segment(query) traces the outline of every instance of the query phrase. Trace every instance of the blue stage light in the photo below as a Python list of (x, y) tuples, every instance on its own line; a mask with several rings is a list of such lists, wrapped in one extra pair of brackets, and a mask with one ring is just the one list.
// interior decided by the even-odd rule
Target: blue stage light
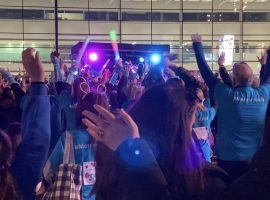
[(161, 56), (158, 54), (153, 54), (150, 59), (152, 64), (159, 64), (161, 60)]

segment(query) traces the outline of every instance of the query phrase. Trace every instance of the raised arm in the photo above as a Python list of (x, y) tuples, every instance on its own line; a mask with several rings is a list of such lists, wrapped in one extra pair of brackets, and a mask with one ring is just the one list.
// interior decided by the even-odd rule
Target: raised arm
[(67, 75), (66, 82), (72, 85), (75, 79), (75, 75), (78, 75), (78, 73), (76, 65), (71, 66), (68, 70)]
[(202, 43), (202, 40), (200, 35), (197, 34), (192, 36), (193, 46), (198, 66), (201, 74), (209, 89), (213, 91), (218, 81), (218, 80), (214, 75), (210, 68), (205, 59)]
[(226, 53), (222, 52), (219, 57), (218, 60), (219, 69), (219, 73), (224, 84), (229, 85), (227, 86), (232, 87), (233, 85), (232, 81), (229, 75), (227, 70), (223, 64), (224, 64), (225, 60), (225, 54)]
[(64, 79), (64, 78), (61, 72), (61, 65), (60, 54), (55, 51), (56, 52), (52, 52), (50, 56), (51, 58), (51, 62), (52, 62), (54, 67), (55, 81), (63, 81)]
[(260, 78), (259, 76), (260, 80), (260, 85), (261, 85), (263, 84), (265, 80), (264, 79), (264, 72), (267, 59), (267, 55), (266, 51), (262, 51), (264, 52), (261, 52), (261, 57), (258, 57), (257, 55), (258, 61), (261, 65), (260, 74)]
[(267, 57), (265, 66), (263, 70), (263, 78), (261, 80), (261, 85), (264, 84), (270, 84), (270, 47), (267, 51)]
[(43, 166), (46, 160), (50, 142), (50, 105), (46, 87), (44, 83), (45, 79), (45, 75), (43, 66), (40, 60), (39, 52), (36, 53), (35, 58), (33, 55), (35, 50), (32, 48), (24, 50), (22, 55), (24, 67), (30, 76), (32, 81), (29, 96), (25, 100), (23, 109), (22, 126), (22, 141), (16, 151), (16, 156), (11, 165), (11, 170), (17, 182), (19, 189), (23, 196), (23, 199), (33, 199), (36, 185), (40, 177)]

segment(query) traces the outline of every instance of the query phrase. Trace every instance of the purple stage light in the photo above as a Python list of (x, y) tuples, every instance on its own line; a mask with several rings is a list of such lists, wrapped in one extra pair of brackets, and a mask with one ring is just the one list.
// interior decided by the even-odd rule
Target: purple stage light
[(93, 62), (97, 61), (98, 60), (98, 56), (97, 53), (93, 52), (89, 54), (89, 60)]

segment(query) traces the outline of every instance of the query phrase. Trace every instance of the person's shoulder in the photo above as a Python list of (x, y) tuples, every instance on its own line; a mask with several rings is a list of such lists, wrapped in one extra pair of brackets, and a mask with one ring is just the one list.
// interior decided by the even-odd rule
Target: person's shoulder
[(220, 81), (218, 81), (215, 87), (215, 89), (224, 90), (228, 90), (233, 89), (224, 83)]
[(215, 115), (216, 111), (214, 107), (209, 107), (211, 108), (207, 108), (207, 113), (208, 111), (209, 115)]
[(267, 99), (269, 99), (270, 97), (270, 84), (265, 84), (261, 85), (258, 87), (254, 89), (258, 94), (266, 98)]
[(224, 98), (224, 97), (230, 95), (228, 94), (232, 94), (233, 90), (232, 88), (223, 83), (219, 81), (218, 81), (216, 85), (214, 90), (214, 94), (215, 98), (220, 99), (220, 100)]
[(270, 84), (266, 83), (267, 84), (263, 84), (256, 88), (255, 89), (259, 91), (264, 91), (269, 92), (270, 90)]

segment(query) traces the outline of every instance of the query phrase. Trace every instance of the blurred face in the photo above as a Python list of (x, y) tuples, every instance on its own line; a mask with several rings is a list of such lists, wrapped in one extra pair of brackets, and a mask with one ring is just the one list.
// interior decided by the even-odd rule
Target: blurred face
[[(190, 118), (189, 123), (190, 121), (188, 128), (189, 126), (189, 132), (192, 133), (193, 127), (194, 122), (195, 124), (196, 118), (196, 109), (192, 109), (194, 110), (190, 113)], [(197, 108), (197, 105), (196, 106)]]
[(203, 91), (201, 89), (197, 89), (197, 96), (201, 102), (202, 105), (205, 100), (205, 97)]
[(204, 94), (202, 90), (198, 88), (197, 91), (196, 96), (197, 94), (197, 97), (200, 102), (199, 104), (198, 102), (197, 109), (198, 110), (203, 110), (204, 108), (204, 104), (203, 104), (205, 100), (205, 98)]

